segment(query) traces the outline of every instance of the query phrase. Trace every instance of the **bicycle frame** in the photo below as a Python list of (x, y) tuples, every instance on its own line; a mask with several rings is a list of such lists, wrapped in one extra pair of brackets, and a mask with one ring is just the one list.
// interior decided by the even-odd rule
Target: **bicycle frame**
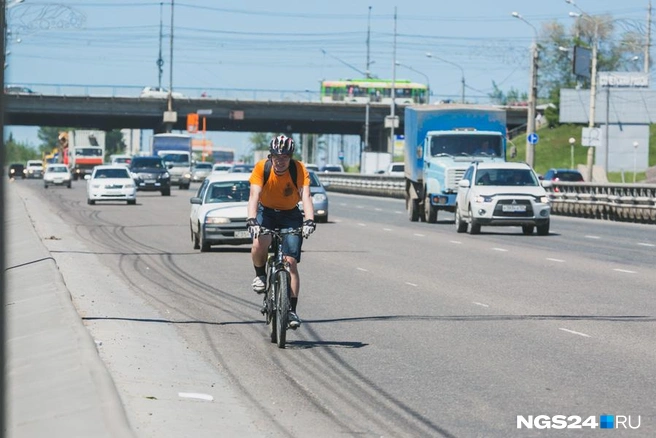
[(289, 263), (285, 261), (282, 248), (284, 236), (288, 234), (302, 234), (302, 227), (295, 229), (294, 228), (278, 230), (262, 229), (262, 234), (270, 234), (272, 238), (266, 265), (267, 288), (264, 299), (263, 308), (265, 316), (265, 322), (270, 325), (270, 338), (272, 343), (276, 343), (279, 348), (285, 348), (286, 338), (286, 333), (288, 322), (288, 314), (291, 309), (290, 301), (291, 285), (291, 276)]

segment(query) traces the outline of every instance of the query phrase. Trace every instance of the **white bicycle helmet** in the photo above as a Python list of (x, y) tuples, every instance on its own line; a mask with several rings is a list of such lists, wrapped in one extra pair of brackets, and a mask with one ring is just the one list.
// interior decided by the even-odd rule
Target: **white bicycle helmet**
[(295, 148), (293, 139), (284, 135), (279, 135), (273, 139), (270, 143), (270, 153), (273, 155), (293, 155), (294, 150)]

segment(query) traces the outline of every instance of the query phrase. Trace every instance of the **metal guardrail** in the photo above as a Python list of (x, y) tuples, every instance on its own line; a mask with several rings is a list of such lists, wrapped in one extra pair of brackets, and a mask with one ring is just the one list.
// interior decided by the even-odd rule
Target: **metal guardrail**
[[(623, 184), (611, 183), (603, 184), (554, 182), (551, 187), (546, 188), (551, 200), (553, 214), (580, 217), (584, 218), (656, 224), (656, 184)], [(403, 199), (405, 195), (405, 178), (400, 176), (368, 175), (341, 173), (318, 173), (320, 180), (327, 185), (326, 190), (336, 192)]]

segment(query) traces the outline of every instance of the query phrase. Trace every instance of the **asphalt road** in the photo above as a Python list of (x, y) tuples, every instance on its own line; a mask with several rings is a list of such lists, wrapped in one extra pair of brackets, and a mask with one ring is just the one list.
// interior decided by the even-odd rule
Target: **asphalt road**
[[(259, 310), (261, 299), (249, 289), (254, 273), (248, 247), (216, 247), (208, 254), (193, 250), (188, 227), (189, 199), (196, 191), (173, 190), (171, 197), (139, 192), (137, 206), (110, 203), (87, 206), (83, 182), (74, 183), (74, 189), (43, 189), (39, 181), (20, 181), (22, 193), (41, 211), (32, 218), (61, 270), (77, 309), (94, 338), (103, 340), (102, 356), (114, 380), (138, 436), (208, 436), (206, 418), (228, 406), (243, 425), (242, 436), (485, 437), (542, 436), (554, 431), (517, 429), (517, 415), (562, 415), (571, 416), (630, 415), (634, 425), (640, 415), (640, 429), (614, 431), (617, 436), (656, 436), (656, 302), (656, 227), (554, 216), (550, 236), (523, 236), (520, 228), (485, 228), (479, 236), (456, 233), (452, 214), (440, 215), (438, 224), (411, 223), (406, 219), (403, 201), (330, 193), (330, 221), (305, 242), (301, 265), (302, 287), (298, 310), (305, 325), (288, 335), (288, 349), (280, 350), (270, 343)], [(194, 401), (199, 410), (179, 410), (176, 419), (156, 402), (202, 381), (193, 391), (212, 394), (214, 376), (219, 376), (230, 403)], [(183, 342), (182, 351), (167, 344), (167, 333), (157, 328), (173, 329)], [(97, 286), (117, 282), (111, 294), (93, 294)], [(599, 433), (585, 427), (573, 432), (577, 436)], [(66, 223), (66, 227), (50, 231), (51, 223)], [(145, 353), (134, 353), (138, 343)]]

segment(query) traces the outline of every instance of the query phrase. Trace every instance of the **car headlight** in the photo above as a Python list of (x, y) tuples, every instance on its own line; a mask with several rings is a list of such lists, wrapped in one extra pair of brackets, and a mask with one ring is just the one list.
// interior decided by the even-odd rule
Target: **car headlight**
[(132, 178), (136, 180), (140, 179), (140, 178), (139, 174), (132, 172), (130, 174)]
[(229, 218), (222, 217), (218, 217), (206, 216), (205, 220), (205, 224), (228, 224), (231, 222)]
[(168, 179), (170, 178), (170, 174), (167, 172), (165, 172), (160, 175), (160, 179)]
[(131, 183), (128, 183), (127, 185), (126, 183), (124, 187), (128, 189), (136, 188), (135, 187), (135, 185)]
[(191, 178), (191, 174), (189, 173), (185, 173), (183, 177), (186, 178)]
[(312, 196), (314, 202), (322, 202), (326, 200), (327, 198), (325, 194), (321, 193), (317, 193)]
[(549, 197), (547, 196), (536, 196), (536, 202), (539, 203), (544, 204), (549, 203)]
[(490, 196), (478, 195), (475, 200), (476, 203), (491, 203), (493, 198)]

